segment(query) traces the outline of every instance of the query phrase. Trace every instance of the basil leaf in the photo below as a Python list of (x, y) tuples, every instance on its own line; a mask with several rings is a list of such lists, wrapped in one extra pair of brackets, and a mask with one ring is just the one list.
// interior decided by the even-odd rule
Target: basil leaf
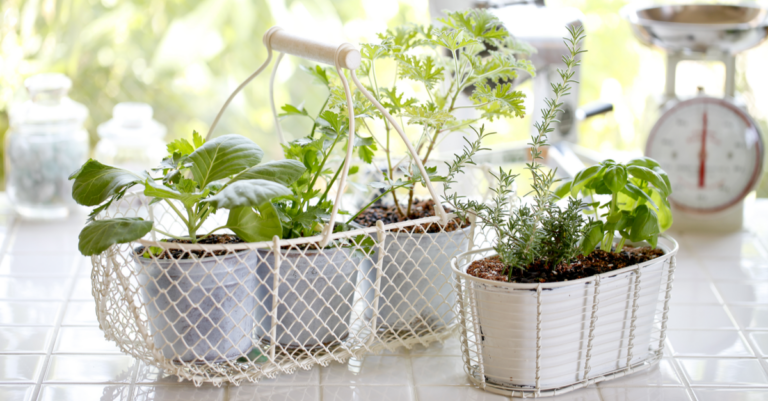
[(203, 188), (209, 183), (235, 174), (260, 163), (263, 156), (263, 150), (251, 140), (235, 134), (221, 136), (207, 142), (189, 155), (190, 167), (195, 181)]
[(650, 169), (654, 169), (655, 167), (659, 167), (659, 164), (653, 159), (646, 157), (640, 157), (642, 158), (638, 158), (630, 160), (627, 164), (627, 166), (636, 166), (645, 167)]
[(563, 183), (554, 191), (554, 195), (561, 199), (565, 196), (569, 194), (571, 187), (572, 181), (568, 181)]
[(305, 166), (300, 162), (296, 160), (280, 160), (278, 161), (271, 161), (267, 163), (251, 167), (234, 177), (232, 182), (244, 180), (257, 179), (261, 179), (276, 182), (285, 185), (289, 185), (296, 181), (306, 170)]
[(595, 248), (601, 241), (603, 237), (603, 222), (598, 220), (589, 223), (585, 230), (585, 234), (580, 245), (581, 255), (587, 255), (592, 252)]
[(212, 206), (216, 208), (233, 209), (239, 207), (257, 207), (263, 204), (268, 203), (274, 198), (282, 196), (290, 196), (293, 192), (288, 188), (280, 183), (259, 179), (253, 179), (234, 182), (203, 202), (210, 202)]
[(142, 182), (144, 178), (130, 171), (117, 168), (105, 165), (93, 159), (89, 159), (79, 170), (71, 175), (70, 178), (75, 180), (73, 184), (72, 197), (78, 204), (86, 206), (95, 206), (100, 204), (112, 196), (127, 188)]
[(603, 180), (612, 193), (617, 193), (621, 191), (627, 183), (627, 172), (623, 166), (619, 165), (613, 165), (607, 168), (603, 176)]
[(634, 242), (637, 242), (649, 239), (653, 235), (659, 234), (660, 230), (657, 215), (653, 210), (646, 205), (639, 205), (636, 209), (633, 221), (629, 233), (630, 234), (629, 239)]
[(652, 170), (658, 174), (662, 178), (666, 185), (669, 190), (669, 194), (671, 194), (672, 190), (671, 183), (668, 177), (668, 176), (664, 170), (657, 166), (658, 167), (653, 167)]
[(79, 236), (79, 242), (78, 247), (80, 252), (85, 256), (90, 256), (99, 254), (108, 249), (111, 245), (130, 242), (139, 239), (148, 233), (152, 229), (153, 221), (145, 221), (141, 218), (115, 218), (113, 219), (92, 221), (84, 227)]
[(227, 227), (244, 240), (248, 242), (270, 241), (275, 236), (282, 237), (282, 225), (274, 206), (268, 202), (259, 207), (258, 215), (251, 207), (238, 207), (231, 210), (230, 211), (227, 223)]
[(642, 199), (646, 201), (651, 204), (654, 208), (658, 208), (657, 205), (649, 195), (644, 191), (632, 183), (628, 183), (622, 191), (622, 192), (628, 195), (635, 200)]
[(575, 197), (578, 193), (589, 181), (592, 178), (600, 171), (601, 167), (600, 165), (595, 165), (587, 168), (579, 172), (574, 178), (572, 182), (570, 190), (571, 196)]
[(663, 178), (657, 173), (652, 170), (645, 167), (637, 166), (629, 166), (627, 169), (632, 176), (649, 183), (661, 190), (664, 195), (667, 196), (670, 194), (671, 190), (666, 184)]
[(666, 197), (663, 196), (659, 190), (655, 188), (651, 188), (651, 192), (650, 197), (654, 200), (658, 206), (656, 211), (658, 216), (660, 229), (662, 232), (665, 231), (671, 227), (673, 223), (673, 218), (670, 205)]

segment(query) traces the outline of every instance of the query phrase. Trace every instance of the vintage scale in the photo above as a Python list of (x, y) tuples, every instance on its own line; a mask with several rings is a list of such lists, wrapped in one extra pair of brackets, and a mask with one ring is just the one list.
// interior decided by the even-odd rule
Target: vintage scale
[[(624, 8), (623, 15), (629, 20), (636, 36), (642, 43), (659, 47), (667, 52), (667, 66), (665, 92), (660, 117), (651, 131), (646, 147), (646, 155), (658, 161), (668, 174), (672, 185), (673, 193), (671, 199), (675, 229), (718, 232), (739, 230), (742, 226), (744, 199), (754, 189), (763, 171), (764, 149), (762, 137), (753, 119), (735, 101), (735, 54), (760, 44), (768, 35), (768, 12), (763, 8), (735, 5), (670, 5), (662, 6)], [(675, 90), (676, 66), (681, 60), (720, 61), (725, 65), (725, 97), (721, 98), (706, 96), (700, 87), (698, 95), (688, 99), (678, 99)]]

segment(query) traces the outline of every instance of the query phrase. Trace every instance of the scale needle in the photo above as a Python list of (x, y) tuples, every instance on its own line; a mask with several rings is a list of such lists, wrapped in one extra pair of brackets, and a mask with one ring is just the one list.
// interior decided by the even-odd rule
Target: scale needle
[(700, 163), (699, 168), (699, 182), (698, 184), (699, 188), (703, 188), (705, 186), (706, 164), (706, 158), (707, 154), (706, 151), (707, 129), (707, 114), (706, 109), (703, 114), (703, 126), (701, 140), (701, 149), (699, 155), (699, 159)]

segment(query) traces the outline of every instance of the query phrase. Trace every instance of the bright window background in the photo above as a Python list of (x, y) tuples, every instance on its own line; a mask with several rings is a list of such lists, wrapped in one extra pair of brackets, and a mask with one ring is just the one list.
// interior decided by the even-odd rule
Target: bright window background
[[(40, 72), (63, 72), (73, 79), (72, 98), (86, 105), (91, 113), (86, 125), (96, 145), (96, 126), (110, 118), (113, 105), (123, 101), (145, 101), (154, 107), (156, 119), (168, 126), (168, 139), (191, 136), (192, 129), (204, 133), (224, 100), (238, 84), (262, 63), (267, 54), (261, 43), (262, 34), (274, 24), (321, 39), (356, 43), (375, 40), (375, 33), (406, 22), (429, 23), (428, 0), (388, 1), (368, 0), (3, 0), (0, 6), (0, 133), (7, 131), (7, 105), (26, 99), (23, 79)], [(601, 100), (614, 103), (613, 113), (588, 119), (580, 127), (581, 146), (608, 152), (615, 150), (640, 152), (657, 116), (655, 98), (662, 93), (664, 78), (664, 53), (640, 45), (632, 36), (627, 24), (617, 13), (626, 2), (606, 0), (548, 0), (550, 7), (568, 6), (579, 8), (584, 14), (588, 53), (583, 56), (580, 104)], [(251, 137), (273, 156), (279, 152), (268, 100), (268, 73), (258, 78), (234, 101), (217, 129), (222, 133), (237, 133)], [(750, 112), (759, 122), (764, 132), (768, 131), (768, 91), (768, 75), (764, 73), (768, 60), (768, 44), (741, 54), (737, 60), (737, 90), (742, 94)], [(312, 85), (311, 79), (298, 68), (299, 61), (286, 56), (276, 76), (276, 104), (303, 104), (310, 112), (319, 108), (325, 97), (324, 89)], [(708, 94), (721, 95), (725, 68), (716, 64), (685, 63), (678, 68), (678, 93), (693, 94), (698, 86), (704, 86)], [(493, 124), (500, 133), (493, 141), (502, 142), (525, 140), (529, 133), (530, 119)], [(290, 138), (306, 135), (306, 123), (287, 121), (284, 127)], [(768, 196), (768, 180), (764, 179), (757, 196)]]

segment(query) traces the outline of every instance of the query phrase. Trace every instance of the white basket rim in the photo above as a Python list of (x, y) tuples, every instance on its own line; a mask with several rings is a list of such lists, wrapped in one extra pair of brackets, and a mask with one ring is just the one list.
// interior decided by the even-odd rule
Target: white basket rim
[(663, 233), (659, 238), (669, 242), (669, 244), (664, 244), (661, 240), (658, 245), (666, 251), (663, 256), (641, 263), (628, 266), (615, 270), (574, 280), (543, 283), (512, 283), (480, 278), (470, 275), (465, 272), (467, 265), (458, 268), (457, 261), (469, 255), (485, 252), (493, 251), (493, 248), (485, 248), (464, 252), (452, 258), (450, 263), (454, 274), (455, 275), (464, 279), (482, 284), (486, 284), (508, 289), (527, 290), (535, 290), (540, 287), (543, 289), (550, 289), (582, 285), (594, 281), (596, 277), (603, 279), (618, 275), (637, 269), (641, 269), (651, 265), (669, 260), (672, 256), (676, 255), (679, 249), (678, 241)]

